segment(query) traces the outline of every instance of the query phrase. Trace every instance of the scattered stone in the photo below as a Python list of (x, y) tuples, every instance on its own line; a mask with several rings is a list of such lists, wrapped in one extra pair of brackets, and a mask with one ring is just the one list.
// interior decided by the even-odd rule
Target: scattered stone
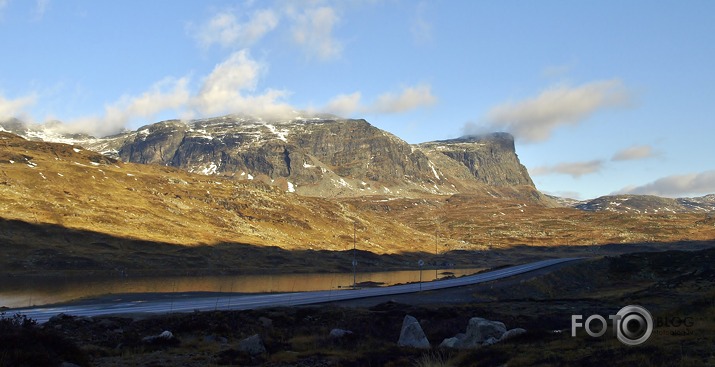
[(174, 337), (173, 333), (167, 330), (168, 331), (164, 331), (158, 335), (149, 336), (142, 338), (142, 342), (146, 344), (161, 345), (175, 345), (179, 344), (179, 340)]
[(354, 333), (353, 332), (349, 330), (345, 330), (337, 328), (335, 328), (331, 330), (329, 334), (329, 338), (334, 339), (339, 339), (345, 337), (346, 335), (350, 335)]
[(506, 340), (517, 336), (525, 334), (527, 332), (525, 329), (521, 328), (515, 328), (507, 331), (501, 336), (500, 341)]
[(398, 342), (398, 346), (405, 347), (410, 347), (422, 349), (430, 349), (430, 344), (419, 323), (415, 318), (407, 314), (404, 319), (400, 335)]
[(461, 343), (461, 348), (474, 348), (479, 346), (490, 338), (494, 338), (498, 340), (506, 331), (506, 327), (502, 322), (492, 321), (483, 318), (475, 317), (470, 319), (464, 338)]
[(505, 325), (501, 322), (488, 320), (483, 318), (475, 317), (470, 319), (467, 329), (465, 334), (458, 334), (454, 337), (444, 339), (439, 348), (468, 349), (472, 349), (484, 346), (492, 345), (504, 340), (526, 333), (526, 329), (517, 328), (507, 331)]
[(239, 351), (247, 353), (253, 356), (262, 354), (267, 353), (267, 351), (260, 336), (261, 335), (256, 334), (240, 341), (237, 348)]
[(78, 365), (73, 363), (67, 362), (62, 362), (60, 365), (60, 367), (81, 367)]
[(455, 349), (459, 348), (461, 341), (459, 337), (456, 336), (454, 337), (444, 339), (442, 343), (439, 346), (439, 348), (450, 348)]
[(159, 336), (159, 337), (167, 339), (170, 339), (174, 337), (173, 335), (174, 334), (169, 331), (163, 331)]

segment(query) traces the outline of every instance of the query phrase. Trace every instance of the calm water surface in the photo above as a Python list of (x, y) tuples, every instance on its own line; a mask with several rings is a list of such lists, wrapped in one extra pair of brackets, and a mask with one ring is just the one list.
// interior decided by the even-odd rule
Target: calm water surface
[[(0, 306), (13, 308), (56, 303), (111, 294), (138, 293), (213, 292), (230, 292), (253, 293), (307, 291), (338, 289), (353, 286), (353, 273), (310, 273), (302, 274), (251, 275), (227, 276), (157, 277), (135, 278), (55, 279), (51, 280), (4, 279), (0, 286)], [(420, 281), (420, 271), (414, 271), (398, 271), (363, 273), (357, 273), (356, 282), (374, 282), (389, 285)], [(422, 271), (422, 281), (434, 280), (436, 274), (440, 279), (449, 273), (459, 276), (472, 274), (482, 270), (477, 268)]]

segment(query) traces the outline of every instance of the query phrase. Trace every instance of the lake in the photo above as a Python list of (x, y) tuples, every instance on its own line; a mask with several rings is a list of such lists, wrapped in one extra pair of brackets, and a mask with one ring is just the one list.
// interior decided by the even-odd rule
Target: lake
[[(210, 276), (119, 278), (98, 278), (80, 279), (76, 278), (44, 279), (5, 279), (0, 286), (0, 306), (13, 308), (44, 305), (112, 294), (141, 293), (213, 292), (228, 292), (253, 293), (315, 291), (351, 287), (353, 283), (353, 273), (307, 273), (297, 274)], [(410, 270), (408, 271), (396, 271), (357, 273), (356, 280), (358, 284), (371, 282), (389, 285), (420, 281), (420, 270)], [(433, 281), (436, 275), (440, 278), (452, 274), (457, 277), (476, 273), (483, 269), (475, 268), (467, 269), (448, 269), (442, 270), (426, 269), (422, 271), (422, 281)]]

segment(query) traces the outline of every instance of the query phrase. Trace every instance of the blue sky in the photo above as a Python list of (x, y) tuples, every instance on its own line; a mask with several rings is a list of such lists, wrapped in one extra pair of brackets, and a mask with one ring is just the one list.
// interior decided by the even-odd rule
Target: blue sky
[(166, 119), (208, 117), (237, 112), (278, 117), (296, 110), (330, 112), (347, 117), (363, 118), (411, 143), (451, 138), (470, 133), (507, 130), (516, 136), (517, 152), (541, 191), (583, 199), (614, 193), (638, 193), (677, 197), (715, 193), (715, 120), (715, 26), (713, 1), (532, 1), (402, 1), (398, 0), (290, 1), (146, 1), (0, 0), (0, 45), (3, 51), (0, 72), (0, 118), (15, 117), (35, 123), (60, 119), (64, 129), (102, 135)]

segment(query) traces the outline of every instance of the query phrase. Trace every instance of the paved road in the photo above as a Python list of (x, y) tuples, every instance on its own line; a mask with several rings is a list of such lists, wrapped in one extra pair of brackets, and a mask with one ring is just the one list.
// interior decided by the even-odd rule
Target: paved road
[(499, 279), (536, 270), (550, 266), (579, 259), (581, 258), (563, 258), (542, 261), (510, 267), (479, 274), (458, 278), (438, 281), (374, 288), (285, 293), (245, 295), (200, 296), (178, 299), (163, 299), (135, 301), (128, 302), (76, 304), (69, 305), (11, 309), (6, 310), (6, 315), (23, 314), (42, 323), (60, 313), (82, 316), (93, 316), (115, 314), (184, 312), (218, 310), (232, 310), (251, 309), (278, 306), (289, 306), (313, 304), (335, 301), (418, 292), (470, 285)]

